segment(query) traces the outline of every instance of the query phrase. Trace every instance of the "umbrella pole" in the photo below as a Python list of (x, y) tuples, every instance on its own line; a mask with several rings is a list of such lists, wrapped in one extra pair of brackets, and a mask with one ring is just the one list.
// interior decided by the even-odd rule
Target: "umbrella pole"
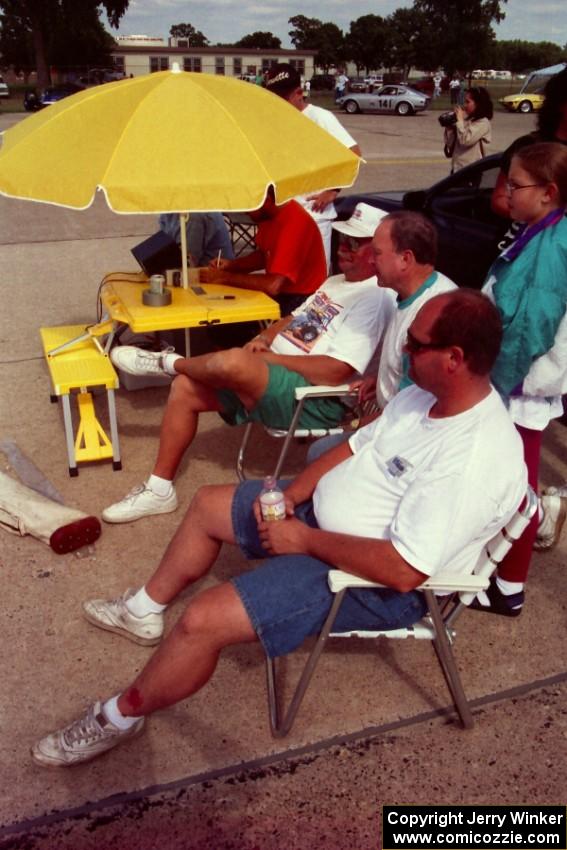
[[(181, 241), (182, 263), (182, 285), (184, 289), (188, 289), (188, 259), (187, 242), (186, 225), (189, 219), (189, 213), (180, 213), (180, 233)], [(184, 332), (185, 338), (185, 349), (186, 357), (190, 357), (190, 332), (188, 328), (185, 328)]]

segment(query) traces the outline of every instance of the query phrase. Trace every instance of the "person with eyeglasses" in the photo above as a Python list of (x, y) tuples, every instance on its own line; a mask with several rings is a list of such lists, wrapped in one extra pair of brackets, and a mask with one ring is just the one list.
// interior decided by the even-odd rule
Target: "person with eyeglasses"
[[(200, 488), (156, 570), (136, 593), (86, 602), (83, 609), (90, 624), (139, 644), (160, 645), (142, 669), (123, 687), (94, 702), (70, 723), (45, 735), (32, 746), (32, 759), (41, 766), (66, 768), (92, 760), (141, 733), (150, 714), (192, 697), (213, 677), (220, 655), (230, 646), (260, 643), (270, 659), (291, 653), (308, 637), (319, 633), (334, 601), (328, 585), (328, 571), (335, 566), (384, 586), (370, 589), (349, 588), (333, 626), (336, 632), (394, 629), (412, 625), (422, 618), (427, 608), (419, 586), (430, 576), (441, 572), (459, 575), (476, 562), (487, 542), (510, 520), (527, 491), (521, 443), (499, 396), (490, 383), (490, 371), (498, 350), (503, 325), (493, 304), (479, 292), (461, 289), (430, 299), (410, 324), (410, 370), (416, 384), (398, 393), (380, 418), (310, 465), (292, 480), (283, 481), (286, 517), (271, 523), (261, 519), (258, 502), (263, 482), (250, 480), (238, 485), (207, 486)], [(225, 543), (238, 548), (243, 557), (260, 562), (198, 592), (195, 587), (226, 554)], [(163, 636), (171, 602), (191, 587), (189, 601), (176, 624)], [(77, 709), (81, 699), (54, 685), (56, 696)], [(187, 745), (198, 747), (203, 725), (198, 717)], [(251, 665), (255, 647), (249, 647)], [(151, 744), (160, 747), (157, 734)], [(98, 690), (101, 676), (94, 674)]]
[(486, 156), (486, 146), (492, 142), (491, 120), (493, 116), (493, 105), (488, 90), (483, 87), (474, 87), (466, 90), (463, 106), (455, 105), (454, 112), (456, 120), (455, 124), (444, 128), (444, 143), (447, 155), (451, 157), (451, 173), (456, 171)]
[[(513, 156), (506, 182), (509, 216), (521, 224), (514, 241), (500, 255), (490, 268), (483, 292), (493, 300), (502, 317), (504, 330), (502, 346), (491, 375), (493, 383), (506, 401), (511, 416), (522, 439), (530, 484), (537, 491), (542, 436), (549, 422), (563, 414), (562, 396), (567, 390), (567, 223), (565, 216), (567, 200), (567, 148), (557, 143), (539, 143), (521, 149)], [(524, 603), (524, 590), (538, 528), (541, 535), (557, 540), (567, 512), (567, 497), (555, 494), (544, 494), (540, 499), (540, 511), (503, 561), (487, 592), (479, 595), (472, 608), (514, 618), (520, 614)]]

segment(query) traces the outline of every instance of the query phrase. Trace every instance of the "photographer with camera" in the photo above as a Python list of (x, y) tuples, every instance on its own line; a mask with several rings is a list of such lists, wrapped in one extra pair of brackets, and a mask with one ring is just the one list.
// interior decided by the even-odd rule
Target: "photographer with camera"
[(455, 106), (453, 111), (442, 113), (439, 117), (439, 122), (444, 129), (444, 151), (446, 156), (452, 159), (451, 173), (468, 165), (485, 156), (485, 146), (491, 142), (491, 125), (490, 120), (493, 115), (493, 105), (487, 89), (483, 87), (473, 87), (466, 92), (463, 106)]

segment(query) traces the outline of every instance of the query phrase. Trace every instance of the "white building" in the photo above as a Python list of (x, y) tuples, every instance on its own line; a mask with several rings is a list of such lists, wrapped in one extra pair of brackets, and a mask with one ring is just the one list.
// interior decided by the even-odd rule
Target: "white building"
[(115, 69), (123, 73), (126, 77), (142, 75), (157, 71), (168, 70), (175, 60), (184, 71), (208, 73), (237, 77), (261, 74), (274, 64), (282, 62), (288, 62), (297, 69), (301, 76), (310, 79), (314, 72), (314, 62), (315, 50), (268, 50), (252, 48), (226, 47), (189, 47), (187, 40), (170, 38), (167, 44), (164, 39), (149, 36), (135, 35), (115, 37), (116, 47), (112, 52)]

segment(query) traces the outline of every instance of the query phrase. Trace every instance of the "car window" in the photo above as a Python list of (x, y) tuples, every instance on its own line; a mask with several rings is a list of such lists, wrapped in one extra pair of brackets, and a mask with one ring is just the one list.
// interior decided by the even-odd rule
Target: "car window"
[(379, 93), (382, 95), (392, 95), (396, 94), (396, 87), (394, 86), (386, 86), (381, 89)]

